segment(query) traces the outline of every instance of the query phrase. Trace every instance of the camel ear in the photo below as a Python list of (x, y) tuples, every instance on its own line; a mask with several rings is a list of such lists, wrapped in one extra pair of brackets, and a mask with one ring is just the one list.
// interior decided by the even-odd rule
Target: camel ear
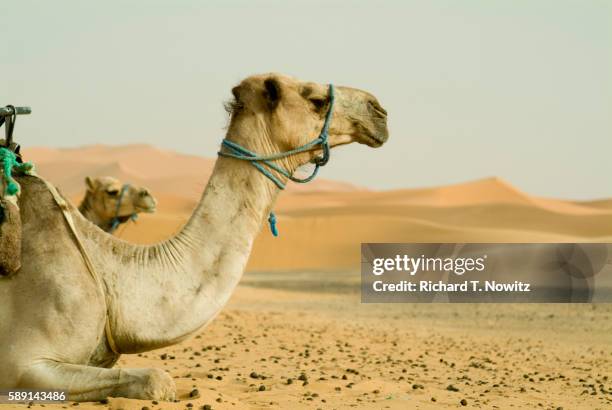
[(266, 99), (268, 106), (270, 110), (274, 110), (278, 105), (280, 101), (281, 97), (281, 91), (279, 82), (274, 78), (269, 78), (264, 81), (264, 86), (265, 90), (264, 95)]
[(95, 191), (95, 184), (93, 180), (88, 176), (86, 176), (85, 181), (87, 188), (87, 190), (91, 191)]

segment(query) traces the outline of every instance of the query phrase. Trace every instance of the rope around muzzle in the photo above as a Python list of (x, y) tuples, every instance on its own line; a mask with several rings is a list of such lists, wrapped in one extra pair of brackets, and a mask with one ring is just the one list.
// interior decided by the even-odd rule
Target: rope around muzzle
[[(319, 136), (310, 142), (294, 149), (288, 151), (267, 155), (260, 155), (247, 149), (240, 145), (227, 139), (222, 140), (222, 149), (225, 148), (228, 152), (219, 151), (217, 155), (233, 158), (250, 162), (255, 168), (274, 183), (279, 189), (284, 190), (286, 185), (280, 178), (271, 171), (272, 170), (292, 181), (298, 183), (306, 183), (312, 181), (318, 173), (319, 168), (327, 164), (330, 158), (329, 133), (335, 98), (335, 93), (333, 84), (329, 84), (328, 92), (329, 104), (324, 123)], [(320, 146), (324, 155), (314, 158), (315, 167), (311, 175), (305, 178), (296, 178), (290, 172), (271, 161), (273, 161), (285, 158), (315, 149)], [(272, 234), (276, 237), (279, 234), (276, 226), (276, 217), (273, 211), (271, 211), (268, 220)]]
[[(120, 192), (116, 207), (115, 215), (111, 222), (111, 226), (108, 231), (109, 233), (113, 233), (119, 226), (122, 222), (119, 214), (123, 199), (126, 193), (130, 187), (130, 184), (124, 184)], [(129, 220), (136, 221), (139, 215), (135, 212), (129, 216)], [(128, 220), (123, 220), (126, 221)]]

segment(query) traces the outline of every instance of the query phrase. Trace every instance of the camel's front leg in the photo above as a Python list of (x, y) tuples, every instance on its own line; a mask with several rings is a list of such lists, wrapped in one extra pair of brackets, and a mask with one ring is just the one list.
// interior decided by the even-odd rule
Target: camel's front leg
[(62, 363), (51, 361), (43, 361), (31, 366), (20, 379), (19, 388), (50, 390), (67, 390), (69, 400), (78, 401), (96, 401), (111, 397), (122, 397), (153, 400), (174, 400), (176, 391), (175, 384), (169, 374), (159, 369), (107, 369), (88, 366)]

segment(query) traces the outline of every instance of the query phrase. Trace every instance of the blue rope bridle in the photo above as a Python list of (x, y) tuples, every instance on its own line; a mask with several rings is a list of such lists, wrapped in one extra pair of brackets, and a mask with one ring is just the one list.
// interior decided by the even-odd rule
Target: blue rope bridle
[[(330, 153), (330, 149), (328, 139), (335, 97), (333, 84), (330, 84), (328, 89), (329, 99), (329, 106), (321, 132), (317, 138), (306, 144), (291, 150), (279, 153), (267, 155), (260, 155), (249, 150), (236, 143), (224, 138), (222, 142), (222, 148), (227, 148), (228, 152), (219, 151), (217, 155), (233, 158), (250, 162), (254, 167), (273, 182), (279, 189), (283, 190), (286, 185), (282, 180), (271, 172), (270, 169), (276, 171), (281, 175), (294, 182), (301, 183), (306, 183), (312, 181), (316, 176), (320, 167), (325, 165), (329, 161)], [(274, 161), (308, 151), (319, 146), (322, 148), (323, 155), (314, 159), (315, 168), (310, 176), (301, 179), (295, 177), (288, 171), (270, 161)], [(276, 215), (271, 211), (268, 220), (273, 235), (278, 237), (278, 231), (276, 225)]]
[[(122, 221), (119, 215), (120, 210), (123, 198), (130, 186), (130, 184), (124, 184), (121, 189), (119, 197), (117, 202), (115, 216), (111, 222), (111, 226), (108, 232), (112, 233), (118, 228)], [(134, 213), (128, 217), (134, 222), (138, 217), (137, 213)]]

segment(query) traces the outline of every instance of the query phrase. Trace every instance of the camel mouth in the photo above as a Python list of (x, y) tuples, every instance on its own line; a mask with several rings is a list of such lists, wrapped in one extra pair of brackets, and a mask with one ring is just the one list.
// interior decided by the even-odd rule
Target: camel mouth
[(136, 205), (135, 208), (136, 212), (141, 213), (155, 213), (157, 209), (156, 203), (155, 205)]
[(371, 147), (376, 148), (380, 147), (388, 140), (389, 136), (387, 126), (385, 121), (375, 124), (374, 130), (370, 129), (371, 128), (361, 126), (359, 135), (361, 137), (359, 142)]
[(136, 200), (134, 204), (134, 208), (137, 213), (152, 213), (156, 212), (157, 206), (157, 200), (153, 197), (149, 195), (142, 195), (141, 193), (141, 197), (137, 200)]
[(366, 145), (375, 148), (381, 147), (387, 140), (389, 136), (368, 135), (366, 135), (367, 141), (366, 140)]
[(139, 212), (146, 213), (155, 213), (157, 209), (156, 206), (151, 206), (153, 207), (139, 208), (138, 210)]

